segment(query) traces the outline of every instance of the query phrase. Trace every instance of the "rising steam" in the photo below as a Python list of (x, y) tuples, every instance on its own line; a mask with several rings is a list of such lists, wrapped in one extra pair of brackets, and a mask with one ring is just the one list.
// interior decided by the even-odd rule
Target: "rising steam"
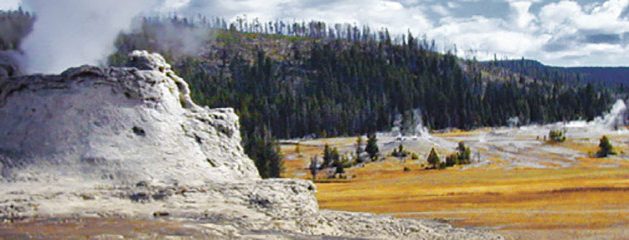
[(157, 7), (157, 0), (100, 0), (96, 1), (76, 0), (23, 0), (22, 4), (36, 14), (36, 20), (32, 32), (25, 40), (23, 46), (26, 62), (24, 67), (27, 73), (58, 73), (70, 67), (88, 64), (97, 65), (103, 62), (109, 54), (114, 51), (114, 41), (119, 33), (130, 28), (132, 20), (141, 13)]

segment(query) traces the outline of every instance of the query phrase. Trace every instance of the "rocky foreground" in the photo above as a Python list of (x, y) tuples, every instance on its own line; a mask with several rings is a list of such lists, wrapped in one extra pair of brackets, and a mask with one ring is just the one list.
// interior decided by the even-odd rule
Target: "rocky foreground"
[[(245, 155), (241, 146), (238, 118), (231, 109), (211, 109), (198, 106), (191, 100), (187, 84), (175, 74), (161, 56), (137, 50), (130, 55), (130, 65), (125, 68), (102, 68), (87, 66), (70, 69), (59, 75), (38, 75), (0, 79), (0, 217), (5, 223), (0, 226), (0, 238), (30, 231), (19, 224), (57, 219), (80, 222), (84, 219), (122, 222), (161, 219), (173, 225), (179, 223), (194, 229), (190, 234), (175, 229), (173, 235), (195, 238), (266, 239), (312, 239), (333, 238), (402, 239), (503, 239), (495, 234), (477, 230), (454, 228), (446, 224), (422, 220), (402, 219), (366, 214), (319, 210), (315, 195), (315, 187), (310, 181), (282, 179), (261, 180), (251, 159)], [(165, 237), (170, 233), (110, 236), (98, 231), (89, 231), (86, 235), (99, 238), (138, 238)], [(91, 228), (106, 227), (98, 224), (90, 224)]]

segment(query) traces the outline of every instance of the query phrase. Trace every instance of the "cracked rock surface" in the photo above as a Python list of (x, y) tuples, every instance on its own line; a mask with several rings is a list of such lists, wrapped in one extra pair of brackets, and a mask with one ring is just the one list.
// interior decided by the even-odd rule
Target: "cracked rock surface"
[[(173, 72), (169, 64), (159, 55), (136, 50), (130, 56), (129, 66), (124, 68), (83, 66), (69, 69), (59, 75), (34, 75), (18, 77), (0, 77), (0, 219), (9, 222), (62, 218), (73, 219), (163, 219), (184, 224), (192, 229), (185, 237), (196, 238), (271, 239), (401, 239), (502, 239), (497, 234), (477, 230), (454, 228), (446, 224), (422, 220), (403, 219), (367, 214), (319, 210), (315, 195), (315, 186), (309, 181), (285, 179), (261, 180), (253, 162), (243, 153), (237, 117), (232, 109), (211, 109), (198, 106), (191, 100), (187, 83)], [(95, 239), (110, 239), (110, 235), (94, 235)], [(11, 232), (3, 224), (0, 232)], [(135, 235), (126, 235), (132, 238), (143, 238)], [(161, 238), (167, 235), (148, 236)]]

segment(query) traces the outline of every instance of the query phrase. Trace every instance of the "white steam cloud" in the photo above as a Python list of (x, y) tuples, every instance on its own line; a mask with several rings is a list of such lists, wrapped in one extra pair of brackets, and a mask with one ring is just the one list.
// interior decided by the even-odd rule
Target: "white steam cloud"
[(158, 4), (157, 0), (100, 0), (96, 1), (76, 0), (23, 0), (22, 4), (37, 15), (32, 33), (24, 41), (23, 48), (26, 58), (25, 68), (27, 73), (58, 73), (70, 67), (88, 64), (96, 65), (102, 63), (108, 55), (114, 51), (114, 42), (118, 34), (130, 28), (133, 18), (144, 12), (154, 9)]

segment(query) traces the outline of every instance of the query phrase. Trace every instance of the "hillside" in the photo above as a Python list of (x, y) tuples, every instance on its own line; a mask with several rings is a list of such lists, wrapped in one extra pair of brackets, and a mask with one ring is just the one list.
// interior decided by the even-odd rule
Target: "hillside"
[(571, 67), (569, 68), (563, 68), (564, 71), (580, 74), (583, 81), (594, 83), (598, 83), (598, 82), (609, 85), (614, 85), (616, 86), (622, 84), (626, 87), (629, 85), (629, 67)]
[(503, 68), (513, 72), (522, 74), (533, 78), (547, 80), (559, 80), (571, 83), (587, 83), (598, 84), (610, 87), (617, 87), (621, 85), (627, 87), (629, 80), (629, 67), (564, 67), (548, 66), (534, 60), (520, 59), (522, 60), (503, 60), (482, 62), (483, 66)]
[[(119, 54), (125, 54), (133, 49), (147, 49), (165, 53), (175, 62), (174, 67), (198, 89), (193, 95), (197, 101), (212, 106), (235, 106), (242, 115), (244, 128), (254, 132), (253, 126), (267, 126), (275, 136), (284, 138), (301, 137), (313, 134), (317, 136), (336, 136), (389, 129), (398, 114), (406, 121), (412, 121), (410, 111), (420, 109), (425, 123), (433, 130), (452, 127), (466, 129), (482, 126), (506, 125), (509, 118), (518, 117), (522, 123), (542, 123), (582, 118), (591, 119), (609, 106), (610, 100), (604, 89), (592, 89), (560, 83), (521, 81), (517, 76), (510, 76), (502, 81), (487, 81), (493, 77), (473, 63), (467, 63), (449, 53), (443, 54), (434, 52), (427, 41), (407, 35), (401, 43), (395, 43), (385, 32), (369, 34), (359, 30), (350, 34), (362, 37), (342, 38), (313, 34), (321, 31), (313, 24), (306, 25), (303, 30), (286, 34), (276, 34), (262, 29), (240, 29), (233, 25), (225, 29), (210, 23), (197, 25), (181, 19), (154, 20), (145, 19), (141, 32), (121, 36), (117, 44)], [(190, 29), (178, 33), (192, 32), (211, 28), (214, 38), (203, 44), (193, 54), (185, 55), (177, 48), (178, 44), (160, 44), (160, 33), (174, 27), (178, 29)]]

